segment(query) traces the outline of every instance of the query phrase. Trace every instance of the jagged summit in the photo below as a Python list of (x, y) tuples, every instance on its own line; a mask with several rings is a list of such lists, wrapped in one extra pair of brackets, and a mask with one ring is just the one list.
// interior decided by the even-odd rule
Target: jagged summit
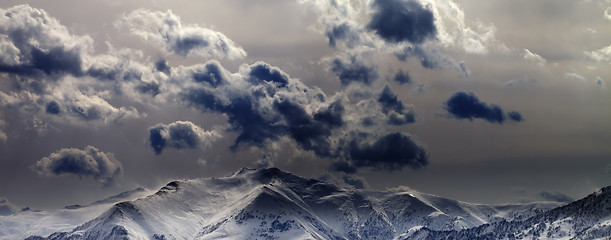
[[(546, 219), (548, 214), (571, 205), (559, 209), (560, 203), (537, 203), (510, 205), (487, 205), (467, 203), (416, 192), (389, 192), (343, 189), (328, 183), (295, 175), (276, 168), (254, 169), (243, 168), (233, 174), (220, 178), (203, 178), (170, 182), (155, 193), (139, 199), (117, 202), (95, 217), (67, 231), (57, 231), (30, 237), (29, 239), (251, 239), (417, 239), (421, 237), (434, 239), (469, 230), (540, 218)], [(584, 199), (584, 203), (571, 210), (577, 212), (608, 200), (610, 188), (606, 188), (593, 197)], [(600, 224), (595, 220), (590, 224)]]
[(309, 183), (317, 182), (321, 182), (317, 180), (310, 179), (295, 175), (291, 173), (287, 172), (275, 167), (271, 167), (269, 168), (256, 169), (248, 168), (243, 168), (239, 170), (231, 176), (235, 178), (236, 177), (240, 177), (247, 178), (258, 181), (264, 184), (266, 184), (274, 180), (278, 180), (287, 183), (291, 183), (298, 184), (306, 182), (311, 182)]

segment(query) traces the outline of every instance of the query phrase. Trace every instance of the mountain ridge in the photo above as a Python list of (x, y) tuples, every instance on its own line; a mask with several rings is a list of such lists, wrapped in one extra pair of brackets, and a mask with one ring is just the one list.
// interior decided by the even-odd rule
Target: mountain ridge
[[(193, 239), (443, 239), (461, 234), (478, 237), (474, 229), (490, 229), (497, 225), (521, 223), (561, 208), (561, 203), (540, 203), (501, 205), (472, 204), (413, 191), (377, 191), (344, 189), (319, 180), (305, 178), (274, 168), (256, 170), (243, 168), (233, 174), (219, 178), (203, 178), (173, 181), (160, 188), (157, 192), (141, 198), (117, 203), (98, 216), (68, 231), (60, 231), (42, 235), (31, 235), (28, 239)], [(598, 224), (598, 217), (591, 224)], [(605, 188), (603, 192), (607, 193), (611, 188)], [(603, 231), (607, 228), (595, 228)]]

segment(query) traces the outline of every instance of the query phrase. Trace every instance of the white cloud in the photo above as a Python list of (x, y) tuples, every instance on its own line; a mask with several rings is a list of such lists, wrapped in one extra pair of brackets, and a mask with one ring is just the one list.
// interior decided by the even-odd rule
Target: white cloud
[(543, 65), (547, 62), (546, 61), (544, 58), (537, 54), (532, 52), (528, 49), (524, 48), (523, 50), (524, 56), (523, 54), (523, 59), (525, 59), (525, 60), (538, 63), (539, 65)]
[(591, 59), (598, 62), (607, 62), (611, 63), (611, 45), (608, 46), (594, 51), (586, 52), (584, 52), (585, 55)]
[(611, 21), (611, 7), (607, 7), (604, 12), (604, 18)]
[(465, 19), (465, 15), (464, 10), (460, 7), (458, 3), (452, 0), (420, 0), (426, 6), (430, 6), (435, 16), (435, 22), (438, 32), (438, 37), (442, 46), (447, 47), (455, 47), (463, 50), (468, 53), (479, 54), (486, 54), (491, 51), (509, 52), (509, 50), (504, 43), (495, 38), (496, 28), (493, 23), (487, 24), (477, 20), (473, 23), (468, 23)]
[(140, 9), (130, 13), (119, 20), (114, 24), (120, 28), (125, 28), (131, 32), (146, 41), (150, 41), (165, 46), (167, 51), (183, 56), (216, 57), (225, 57), (231, 59), (240, 59), (246, 57), (246, 52), (223, 34), (219, 32), (193, 24), (189, 25), (183, 25), (179, 16), (175, 15), (170, 9), (165, 12)]
[(66, 27), (60, 24), (58, 20), (48, 15), (46, 11), (39, 9), (33, 8), (28, 5), (19, 5), (6, 9), (0, 9), (0, 49), (3, 49), (2, 63), (12, 66), (20, 64), (31, 64), (36, 66), (33, 50), (37, 49), (48, 54), (52, 54), (54, 50), (77, 55), (83, 55), (93, 52), (93, 39), (87, 35), (79, 36), (71, 34)]
[(585, 77), (583, 77), (583, 76), (576, 73), (572, 73), (573, 72), (569, 73), (565, 73), (565, 78), (567, 79), (571, 79), (581, 81), (585, 81)]

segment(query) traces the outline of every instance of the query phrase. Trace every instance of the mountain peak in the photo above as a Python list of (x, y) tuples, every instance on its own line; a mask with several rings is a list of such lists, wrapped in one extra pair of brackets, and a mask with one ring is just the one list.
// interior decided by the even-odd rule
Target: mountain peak
[(306, 178), (292, 174), (292, 173), (284, 171), (276, 167), (272, 167), (268, 168), (255, 169), (249, 168), (242, 168), (235, 173), (230, 177), (237, 178), (244, 178), (253, 180), (263, 184), (268, 184), (276, 180), (287, 184), (298, 185), (310, 185), (320, 181), (313, 179)]

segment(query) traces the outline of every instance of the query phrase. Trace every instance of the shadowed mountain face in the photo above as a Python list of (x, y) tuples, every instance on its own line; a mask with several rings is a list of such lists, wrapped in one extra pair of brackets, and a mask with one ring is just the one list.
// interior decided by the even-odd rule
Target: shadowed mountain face
[(459, 231), (437, 231), (426, 228), (421, 228), (417, 234), (419, 238), (405, 238), (409, 239), (484, 239), (592, 239), (609, 239), (611, 236), (611, 186), (602, 189), (584, 198), (571, 203), (534, 216), (528, 219), (520, 221), (501, 221), (483, 225), (478, 227)]
[(259, 170), (243, 169), (228, 177), (177, 181), (170, 182), (155, 193), (140, 199), (115, 203), (100, 215), (68, 231), (50, 232), (44, 236), (31, 236), (26, 239), (347, 239), (459, 239), (477, 239), (516, 238), (538, 236), (555, 238), (580, 237), (596, 237), (609, 230), (608, 218), (611, 206), (609, 199), (609, 188), (563, 207), (558, 203), (536, 203), (517, 205), (483, 205), (466, 203), (412, 191), (404, 192), (383, 192), (343, 189), (328, 183), (304, 178), (273, 168)]

